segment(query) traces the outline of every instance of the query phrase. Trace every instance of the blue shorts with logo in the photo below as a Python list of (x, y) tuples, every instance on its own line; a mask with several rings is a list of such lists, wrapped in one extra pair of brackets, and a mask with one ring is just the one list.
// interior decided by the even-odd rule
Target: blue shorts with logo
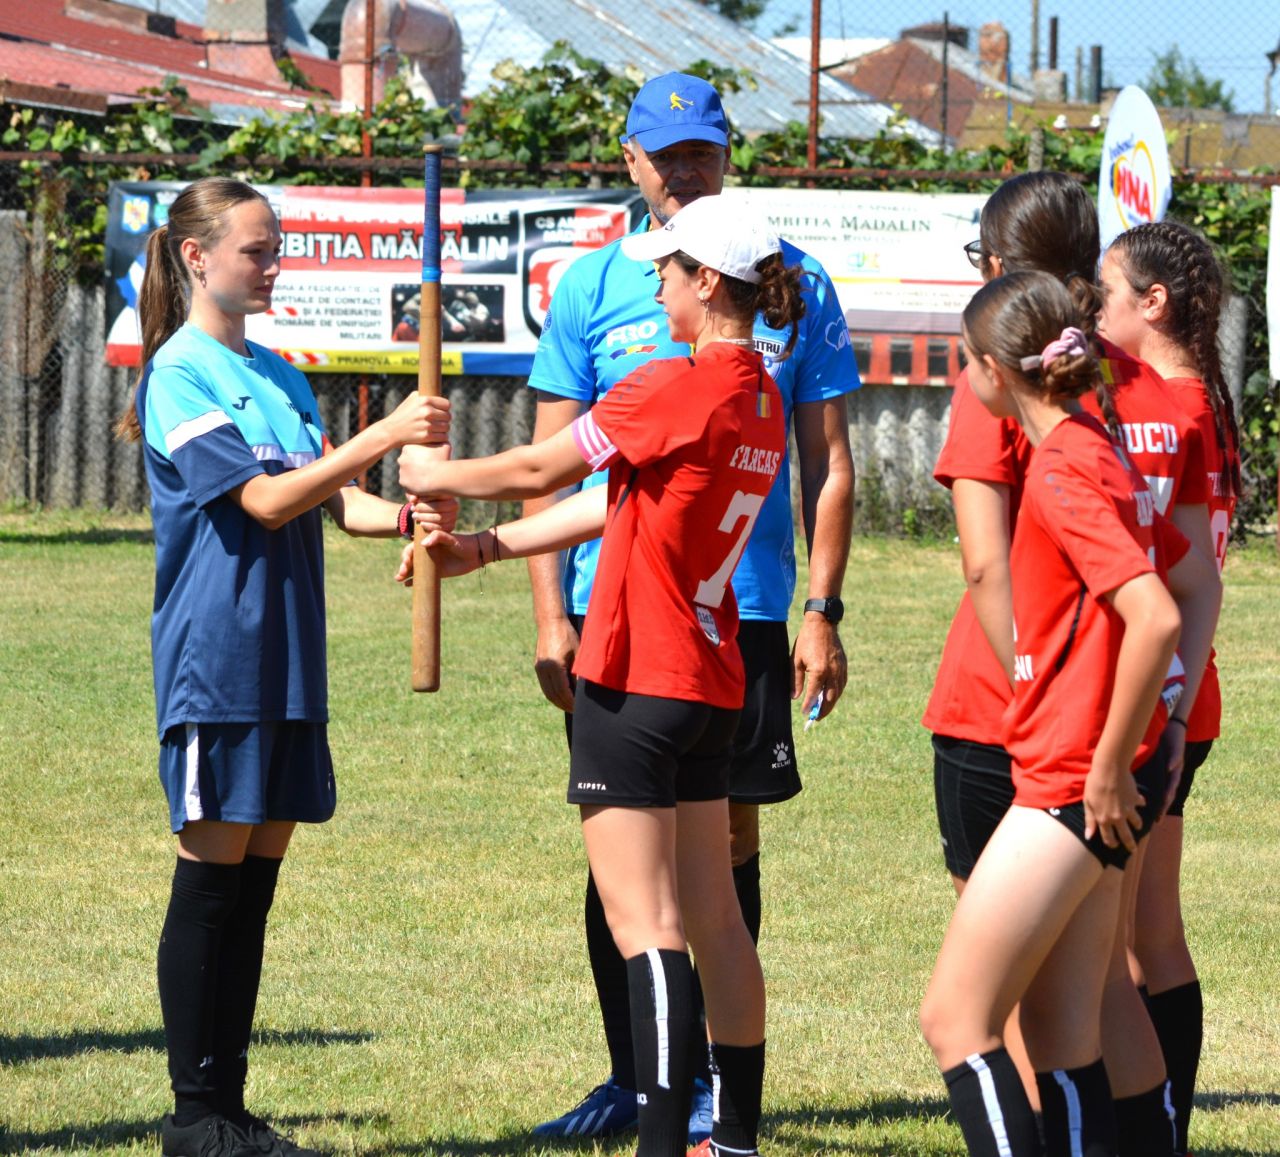
[(330, 819), (336, 807), (336, 788), (325, 723), (299, 721), (249, 723), (184, 723), (168, 728), (161, 741), (159, 776), (169, 800), (171, 828), (176, 833), (188, 822), (203, 820), (250, 824), (277, 821), (316, 823)]

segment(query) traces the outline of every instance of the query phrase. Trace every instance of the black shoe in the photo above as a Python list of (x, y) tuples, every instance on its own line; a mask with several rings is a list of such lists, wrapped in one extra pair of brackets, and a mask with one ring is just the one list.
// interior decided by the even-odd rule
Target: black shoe
[(323, 1157), (322, 1151), (299, 1146), (289, 1136), (279, 1133), (265, 1120), (246, 1112), (241, 1121), (241, 1127), (253, 1157)]
[(223, 1115), (212, 1113), (187, 1126), (177, 1126), (172, 1115), (166, 1115), (162, 1122), (162, 1154), (166, 1157), (255, 1157), (245, 1134)]

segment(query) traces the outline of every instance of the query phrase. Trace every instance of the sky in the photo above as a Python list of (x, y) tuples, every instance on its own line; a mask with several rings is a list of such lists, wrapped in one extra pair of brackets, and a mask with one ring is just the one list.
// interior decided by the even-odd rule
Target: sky
[[(1209, 80), (1222, 79), (1233, 93), (1235, 112), (1262, 112), (1268, 64), (1265, 55), (1280, 47), (1280, 6), (1270, 0), (1039, 0), (1041, 67), (1047, 67), (1049, 17), (1059, 16), (1059, 68), (1066, 70), (1073, 95), (1076, 45), (1083, 47), (1087, 74), (1090, 45), (1102, 44), (1104, 81), (1109, 84), (1141, 83), (1151, 71), (1154, 56), (1177, 44), (1184, 59), (1193, 60)], [(895, 0), (891, 3), (862, 0), (822, 0), (823, 35), (830, 37), (897, 37), (905, 27), (942, 20), (945, 10), (951, 22), (972, 28), (971, 47), (976, 49), (976, 29), (986, 22), (999, 21), (1009, 30), (1014, 73), (1027, 74), (1030, 61), (1031, 0)], [(756, 29), (771, 36), (790, 20), (797, 22), (799, 35), (808, 35), (812, 0), (771, 0)], [(1273, 113), (1280, 102), (1280, 74), (1278, 70), (1271, 81)]]

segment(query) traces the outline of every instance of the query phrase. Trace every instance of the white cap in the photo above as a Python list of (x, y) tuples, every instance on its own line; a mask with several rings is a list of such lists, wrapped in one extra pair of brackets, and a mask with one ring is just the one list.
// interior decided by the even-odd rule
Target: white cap
[(759, 283), (762, 277), (755, 267), (765, 258), (782, 250), (780, 240), (763, 223), (735, 208), (730, 199), (718, 195), (701, 197), (680, 209), (661, 229), (626, 236), (622, 241), (623, 252), (630, 258), (640, 261), (655, 261), (681, 250), (699, 263), (729, 276), (751, 283)]

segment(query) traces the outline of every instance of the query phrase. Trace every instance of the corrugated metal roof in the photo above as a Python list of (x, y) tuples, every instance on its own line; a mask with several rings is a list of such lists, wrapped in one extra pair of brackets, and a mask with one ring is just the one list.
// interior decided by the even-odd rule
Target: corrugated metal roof
[[(634, 65), (648, 77), (683, 69), (700, 59), (754, 74), (759, 89), (723, 94), (725, 106), (735, 127), (748, 134), (781, 129), (788, 121), (807, 121), (809, 78), (808, 65), (765, 38), (690, 0), (464, 0), (455, 4), (454, 12), (464, 36), (464, 95), (472, 96), (489, 86), (494, 66), (508, 57), (525, 66), (536, 64), (558, 39), (568, 41), (578, 51), (619, 70)], [(851, 91), (850, 87), (825, 76), (820, 78), (823, 135), (865, 138), (876, 135), (893, 114), (891, 108)], [(934, 142), (938, 134), (912, 121), (903, 128), (911, 135)]]
[[(62, 0), (25, 0), (0, 7), (0, 79), (70, 93), (98, 94), (109, 102), (134, 96), (141, 87), (158, 86), (165, 75), (174, 74), (197, 103), (210, 107), (220, 119), (233, 120), (259, 115), (261, 109), (291, 110), (303, 107), (309, 94), (294, 91), (283, 79), (274, 84), (209, 70), (200, 27), (179, 22), (176, 37), (141, 31), (66, 14)], [(338, 63), (301, 54), (294, 58), (311, 81), (327, 91), (336, 92), (340, 84)]]
[[(324, 10), (328, 0), (286, 0), (285, 8), (287, 45), (291, 50), (300, 50), (324, 56), (327, 51), (323, 43), (310, 34), (311, 27)], [(147, 11), (168, 16), (201, 27), (205, 24), (207, 0), (116, 0), (121, 3)]]

